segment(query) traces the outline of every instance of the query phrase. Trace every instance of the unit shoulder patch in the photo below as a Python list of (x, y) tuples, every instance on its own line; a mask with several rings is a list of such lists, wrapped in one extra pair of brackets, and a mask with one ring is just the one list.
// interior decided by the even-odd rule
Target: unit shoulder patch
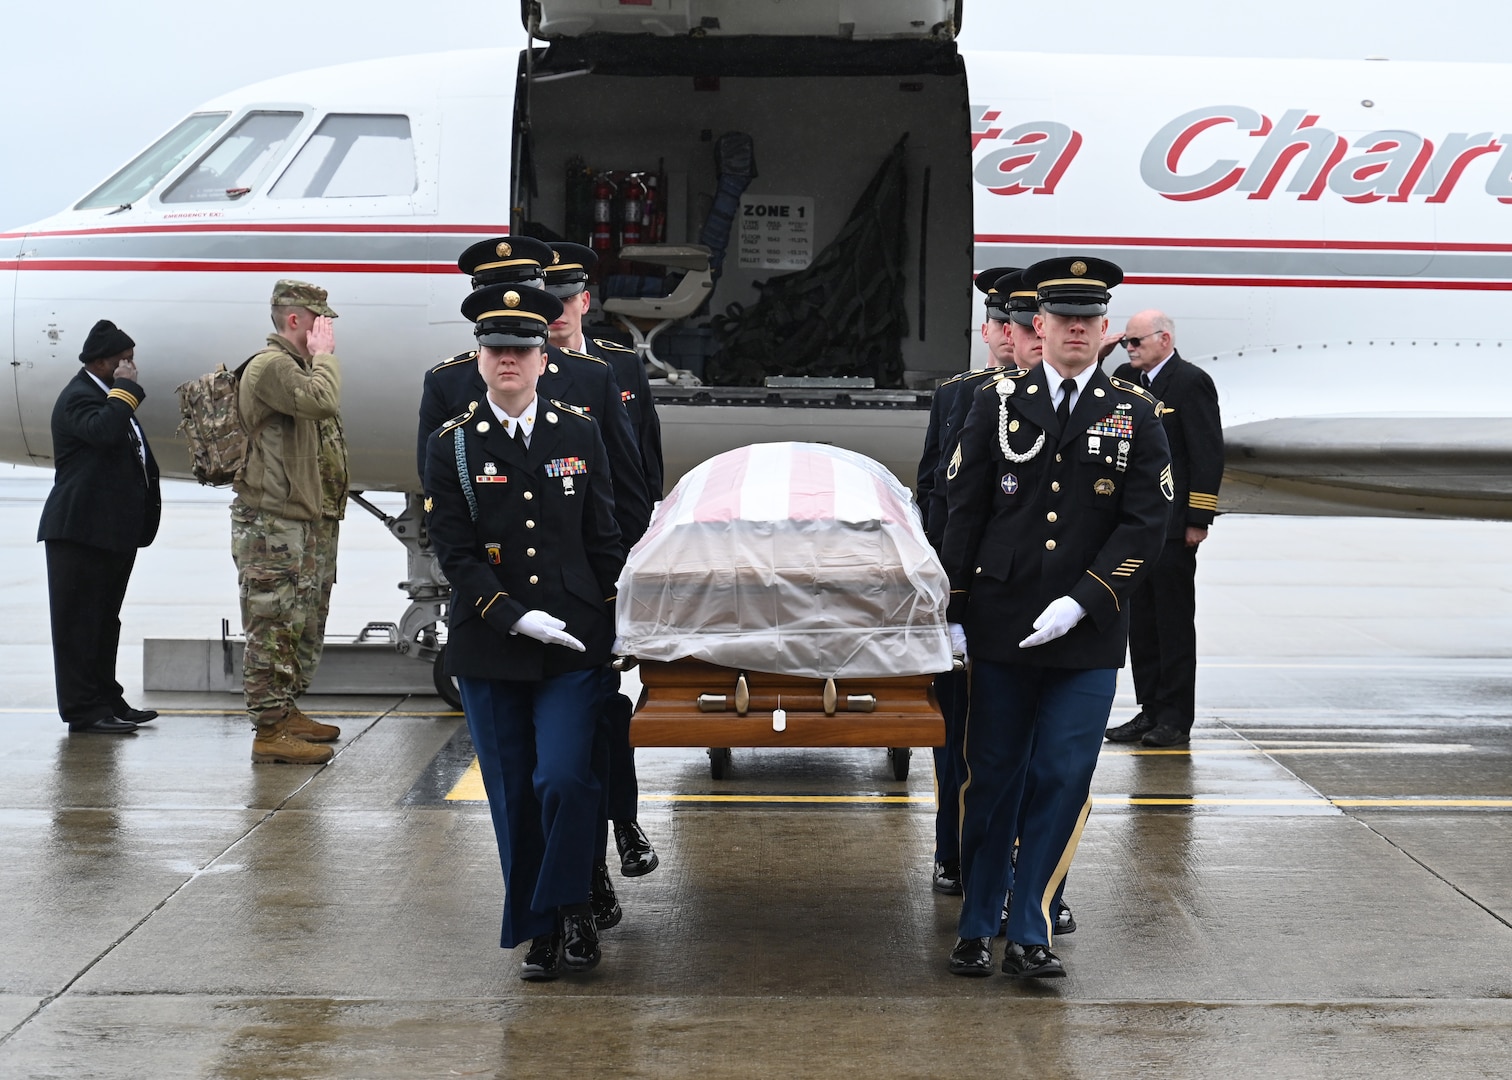
[(1132, 393), (1148, 402), (1154, 405), (1155, 399), (1145, 388), (1117, 377), (1110, 377), (1110, 381), (1115, 388), (1127, 392)]
[(444, 422), (438, 429), (437, 433), (438, 437), (448, 434), (454, 429), (470, 420), (476, 411), (479, 403), (475, 401), (470, 403), (468, 409), (464, 412)]
[(478, 355), (477, 350), (471, 350), (443, 360), (439, 362), (429, 370), (433, 372), (439, 371), (458, 364), (475, 362)]
[(602, 348), (634, 354), (636, 350), (611, 339), (600, 339), (596, 338), (592, 339), (594, 344)]
[(565, 403), (556, 399), (549, 399), (552, 405), (570, 414), (585, 420), (592, 422), (592, 417), (584, 410), (581, 407)]

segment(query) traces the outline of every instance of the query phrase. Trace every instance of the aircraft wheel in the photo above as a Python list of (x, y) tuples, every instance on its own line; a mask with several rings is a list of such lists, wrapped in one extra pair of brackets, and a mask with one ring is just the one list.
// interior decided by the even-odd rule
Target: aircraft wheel
[(890, 760), (894, 779), (900, 781), (906, 780), (909, 773), (911, 754), (911, 747), (894, 747), (888, 749), (888, 756)]
[(709, 748), (708, 752), (710, 763), (710, 769), (712, 780), (723, 780), (728, 776), (731, 760), (731, 752), (729, 748)]
[(461, 710), (463, 706), (459, 688), (455, 679), (445, 673), (445, 664), (446, 646), (442, 645), (433, 663), (433, 681), (437, 694), (454, 709)]

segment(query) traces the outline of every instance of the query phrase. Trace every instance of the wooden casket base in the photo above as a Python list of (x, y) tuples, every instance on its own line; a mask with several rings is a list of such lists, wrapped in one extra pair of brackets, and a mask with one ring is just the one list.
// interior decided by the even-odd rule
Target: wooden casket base
[[(639, 669), (646, 696), (630, 721), (631, 746), (772, 747), (936, 747), (944, 744), (944, 723), (932, 690), (933, 675), (826, 680), (740, 670), (690, 659), (667, 662), (642, 661)], [(772, 718), (780, 703), (786, 714), (785, 730), (775, 731)]]

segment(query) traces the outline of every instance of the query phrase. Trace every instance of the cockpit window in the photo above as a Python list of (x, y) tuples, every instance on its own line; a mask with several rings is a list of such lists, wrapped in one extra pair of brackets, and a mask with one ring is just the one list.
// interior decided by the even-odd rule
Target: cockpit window
[(131, 204), (145, 194), (203, 142), (229, 116), (227, 112), (194, 114), (184, 120), (76, 205), (76, 209), (114, 207)]
[(253, 112), (248, 114), (188, 173), (174, 184), (163, 196), (163, 203), (224, 202), (248, 193), (260, 180), (277, 158), (288, 138), (303, 117), (301, 112)]
[(347, 198), (413, 194), (416, 188), (416, 168), (408, 117), (401, 115), (332, 114), (326, 117), (269, 193), (272, 198)]

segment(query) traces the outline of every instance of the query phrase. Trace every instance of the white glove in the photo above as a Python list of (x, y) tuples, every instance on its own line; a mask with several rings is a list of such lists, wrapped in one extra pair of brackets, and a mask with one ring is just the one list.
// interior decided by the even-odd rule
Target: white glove
[(510, 628), (510, 634), (521, 634), (547, 644), (562, 645), (579, 652), (586, 652), (584, 644), (565, 631), (565, 622), (542, 610), (537, 609), (528, 611)]
[(1027, 637), (1019, 643), (1019, 648), (1029, 648), (1043, 644), (1063, 636), (1076, 626), (1086, 614), (1085, 608), (1069, 596), (1063, 596), (1051, 602), (1035, 621), (1033, 627), (1036, 632)]
[(959, 623), (948, 623), (948, 628), (952, 654), (967, 657), (967, 640), (963, 625)]

